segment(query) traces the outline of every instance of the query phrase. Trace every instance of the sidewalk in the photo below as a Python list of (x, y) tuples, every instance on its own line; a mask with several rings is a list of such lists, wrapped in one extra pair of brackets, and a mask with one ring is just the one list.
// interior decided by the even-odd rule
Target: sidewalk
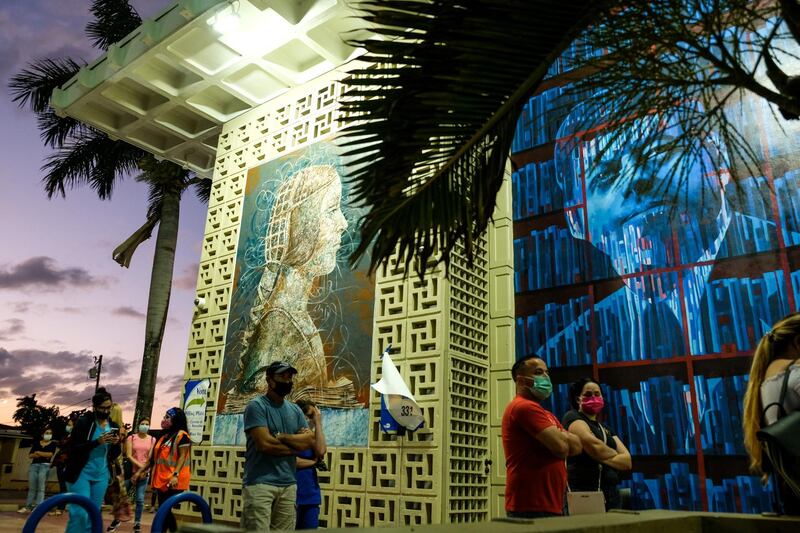
[[(21, 531), (29, 515), (25, 514), (19, 514), (15, 511), (5, 511), (0, 513), (0, 533), (17, 533)], [(39, 523), (36, 530), (37, 533), (63, 533), (66, 527), (68, 513), (58, 516), (45, 516)], [(142, 532), (149, 532), (155, 514), (145, 511), (142, 517)], [(123, 522), (117, 530), (118, 533), (131, 533), (133, 530), (133, 521)], [(103, 511), (103, 518), (104, 524), (103, 531), (109, 525), (113, 518), (109, 511)]]

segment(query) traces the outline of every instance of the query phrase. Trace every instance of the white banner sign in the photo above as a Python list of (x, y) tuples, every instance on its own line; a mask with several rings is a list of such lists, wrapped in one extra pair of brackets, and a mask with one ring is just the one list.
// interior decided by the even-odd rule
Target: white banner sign
[(190, 380), (185, 383), (184, 406), (184, 410), (187, 420), (189, 433), (192, 441), (198, 443), (202, 441), (205, 419), (207, 400), (210, 383), (210, 379), (204, 379), (200, 380)]

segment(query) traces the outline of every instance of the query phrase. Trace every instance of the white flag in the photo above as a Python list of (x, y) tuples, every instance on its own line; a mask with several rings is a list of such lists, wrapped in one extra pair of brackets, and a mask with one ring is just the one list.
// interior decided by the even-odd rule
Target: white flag
[(390, 414), (398, 424), (408, 430), (413, 431), (422, 426), (424, 422), (422, 410), (418, 405), (394, 364), (389, 354), (390, 345), (382, 354), (382, 378), (376, 383), (370, 386), (384, 396), (384, 402)]

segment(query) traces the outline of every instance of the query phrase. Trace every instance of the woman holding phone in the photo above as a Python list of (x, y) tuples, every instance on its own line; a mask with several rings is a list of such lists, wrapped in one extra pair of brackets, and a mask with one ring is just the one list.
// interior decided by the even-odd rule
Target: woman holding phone
[[(110, 418), (112, 398), (105, 388), (99, 388), (92, 398), (93, 412), (86, 413), (76, 421), (66, 448), (68, 458), (63, 475), (69, 491), (88, 497), (99, 509), (101, 505), (112, 474), (109, 465), (120, 455), (119, 436), (119, 428)], [(70, 504), (66, 533), (89, 533), (92, 527), (87, 513), (81, 506)]]

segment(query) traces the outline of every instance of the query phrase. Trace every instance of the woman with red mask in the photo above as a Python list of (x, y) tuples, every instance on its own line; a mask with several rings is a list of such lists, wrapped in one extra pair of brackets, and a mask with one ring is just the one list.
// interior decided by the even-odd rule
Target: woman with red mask
[(620, 508), (620, 502), (617, 471), (631, 469), (631, 455), (620, 439), (604, 424), (597, 420), (604, 407), (604, 401), (601, 389), (597, 382), (586, 377), (571, 384), (569, 392), (572, 409), (565, 414), (562, 424), (567, 430), (580, 438), (584, 450), (581, 454), (569, 457), (567, 466), (569, 489), (573, 491), (592, 491), (603, 490), (607, 509)]
[[(191, 439), (188, 432), (187, 420), (184, 411), (176, 406), (168, 410), (161, 422), (162, 434), (151, 449), (149, 461), (141, 471), (141, 475), (146, 475), (147, 471), (151, 473), (151, 481), (153, 490), (157, 493), (160, 506), (170, 497), (189, 489)], [(170, 510), (163, 527), (165, 531), (177, 531), (177, 523), (174, 516)]]

